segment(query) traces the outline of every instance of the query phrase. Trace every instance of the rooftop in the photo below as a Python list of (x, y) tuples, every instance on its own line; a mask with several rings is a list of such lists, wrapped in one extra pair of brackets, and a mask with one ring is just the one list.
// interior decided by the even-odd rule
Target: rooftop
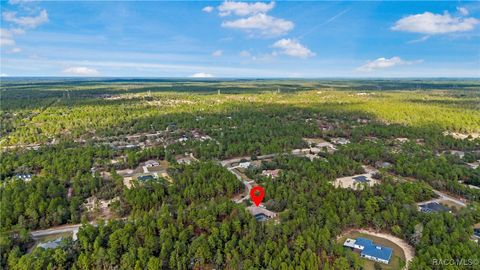
[(56, 248), (60, 245), (62, 238), (57, 238), (57, 239), (43, 243), (37, 244), (39, 245), (36, 247), (40, 247), (46, 249), (52, 249)]
[(393, 252), (392, 248), (376, 245), (371, 240), (367, 238), (359, 237), (354, 239), (347, 238), (345, 242), (344, 241), (344, 246), (349, 247), (355, 249), (361, 250), (361, 255), (364, 256), (371, 257), (389, 262)]
[(422, 211), (427, 212), (446, 212), (450, 211), (449, 208), (446, 207), (437, 202), (431, 202), (427, 203), (421, 204), (419, 206)]
[(360, 176), (353, 177), (354, 180), (358, 182), (362, 182), (363, 183), (368, 182), (371, 180), (369, 179), (365, 176), (364, 175), (360, 175)]
[(145, 165), (146, 166), (150, 166), (148, 165), (153, 166), (158, 166), (159, 164), (157, 161), (153, 160), (149, 160), (144, 163)]
[(136, 178), (140, 181), (147, 181), (152, 180), (155, 178), (151, 175), (143, 175)]
[(393, 252), (391, 248), (380, 246), (375, 245), (371, 245), (365, 246), (364, 250), (360, 254), (365, 255), (373, 257), (384, 260), (389, 261), (391, 257)]
[[(276, 217), (277, 214), (262, 207), (257, 207), (253, 205), (248, 207), (247, 208), (247, 209), (256, 219), (260, 221), (264, 221), (265, 219), (263, 218), (272, 218)], [(261, 219), (263, 220), (260, 220)]]
[(373, 241), (369, 239), (361, 237), (359, 237), (355, 240), (355, 244), (361, 246), (365, 247), (371, 245), (373, 245)]

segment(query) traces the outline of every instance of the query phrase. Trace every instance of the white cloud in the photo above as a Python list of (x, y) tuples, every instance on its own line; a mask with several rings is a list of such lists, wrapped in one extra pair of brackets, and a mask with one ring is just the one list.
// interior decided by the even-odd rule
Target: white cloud
[(20, 28), (11, 28), (13, 29), (9, 29), (9, 30), (12, 34), (19, 35), (25, 34), (25, 30)]
[(251, 57), (251, 53), (250, 52), (246, 50), (243, 50), (238, 54), (242, 57)]
[(426, 13), (407, 16), (397, 21), (391, 29), (397, 31), (401, 31), (425, 34), (431, 35), (458, 32), (464, 32), (473, 30), (476, 24), (480, 23), (478, 19), (471, 17), (469, 18), (453, 17), (447, 12), (443, 14), (435, 14), (428, 12), (424, 12)]
[(18, 53), (22, 52), (22, 49), (17, 47), (16, 47), (12, 49), (8, 52), (11, 53)]
[(8, 74), (4, 73), (2, 73), (1, 72), (0, 77), (8, 77)]
[(71, 67), (61, 71), (64, 73), (72, 75), (90, 76), (94, 76), (99, 75), (99, 73), (96, 69), (85, 67)]
[(457, 10), (461, 15), (465, 16), (469, 15), (469, 10), (467, 8), (463, 7), (457, 7)]
[(272, 17), (266, 14), (261, 13), (252, 16), (231, 21), (226, 21), (222, 23), (222, 27), (229, 28), (239, 29), (244, 31), (254, 36), (273, 37), (283, 35), (292, 30), (294, 26), (293, 22), (279, 18)]
[(268, 12), (269, 11), (274, 8), (275, 4), (274, 2), (266, 3), (260, 2), (250, 3), (242, 2), (228, 1), (224, 1), (218, 8), (220, 16), (227, 16), (233, 14), (239, 16), (245, 16)]
[(2, 28), (0, 28), (0, 45), (1, 47), (8, 46), (13, 46), (15, 45), (15, 41), (13, 38), (13, 33), (9, 30)]
[(214, 9), (215, 8), (211, 6), (207, 6), (203, 8), (202, 11), (208, 13), (212, 12)]
[(212, 55), (214, 57), (221, 57), (223, 55), (223, 51), (221, 50), (217, 50), (213, 52)]
[(19, 17), (17, 16), (17, 12), (7, 12), (7, 11), (2, 13), (3, 17), (4, 20), (8, 22), (14, 23), (20, 26), (30, 28), (35, 28), (42, 24), (46, 22), (48, 22), (48, 16), (47, 12), (44, 8), (37, 16), (33, 16), (31, 17), (25, 16)]
[(201, 73), (196, 73), (189, 76), (189, 77), (196, 78), (210, 78), (214, 77), (213, 75), (208, 73), (200, 72)]
[(4, 37), (0, 38), (0, 47), (13, 46), (15, 46), (15, 40), (14, 40), (10, 38), (2, 38)]
[(410, 61), (405, 61), (403, 60), (399, 57), (396, 56), (391, 58), (386, 58), (382, 57), (372, 61), (367, 61), (367, 63), (357, 68), (358, 71), (367, 72), (371, 72), (377, 70), (379, 70), (401, 65), (408, 65), (422, 62), (422, 60)]
[(315, 55), (312, 51), (301, 44), (297, 41), (292, 39), (281, 39), (276, 42), (271, 46), (280, 50), (279, 54), (283, 54), (294, 57), (305, 58), (311, 57)]

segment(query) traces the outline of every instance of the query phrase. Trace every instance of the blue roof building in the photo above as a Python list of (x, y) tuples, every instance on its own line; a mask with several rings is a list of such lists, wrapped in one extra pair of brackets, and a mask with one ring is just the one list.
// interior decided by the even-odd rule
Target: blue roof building
[[(373, 241), (369, 239), (360, 237), (359, 237), (355, 240), (355, 244), (359, 246), (364, 247), (373, 245)], [(360, 248), (363, 249), (365, 248)]]
[(392, 254), (393, 253), (391, 248), (381, 246), (373, 245), (374, 244), (367, 246), (366, 245), (360, 256), (375, 261), (385, 263), (383, 264), (388, 264), (391, 258)]
[(392, 256), (393, 250), (387, 247), (375, 245), (372, 240), (365, 238), (360, 237), (356, 239), (347, 239), (343, 245), (360, 251), (360, 256), (370, 260), (387, 264), (389, 263)]
[(362, 175), (354, 177), (353, 178), (356, 182), (365, 183), (370, 181), (366, 176)]
[(151, 175), (143, 175), (136, 178), (138, 179), (138, 180), (143, 182), (152, 180), (156, 179)]

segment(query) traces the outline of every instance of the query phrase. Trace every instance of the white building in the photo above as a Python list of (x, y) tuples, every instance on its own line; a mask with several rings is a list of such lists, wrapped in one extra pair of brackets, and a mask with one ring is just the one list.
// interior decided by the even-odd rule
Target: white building
[(332, 141), (333, 143), (341, 145), (345, 145), (351, 142), (348, 139), (344, 138), (333, 138)]
[(146, 161), (144, 166), (147, 167), (152, 167), (159, 166), (159, 163), (157, 161), (153, 160), (149, 160), (147, 161)]
[(251, 162), (241, 162), (240, 164), (239, 162), (239, 167), (247, 169), (251, 166)]

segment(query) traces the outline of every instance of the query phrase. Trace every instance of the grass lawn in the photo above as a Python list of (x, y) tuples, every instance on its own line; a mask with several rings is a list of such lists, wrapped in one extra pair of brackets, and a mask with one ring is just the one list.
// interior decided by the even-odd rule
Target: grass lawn
[[(356, 232), (352, 232), (347, 235), (339, 239), (339, 243), (343, 244), (346, 238), (352, 238), (354, 239), (358, 237), (362, 237), (367, 238), (373, 240), (374, 244), (383, 246), (388, 247), (393, 249), (393, 254), (389, 264), (388, 265), (381, 263), (379, 263), (383, 269), (391, 269), (393, 270), (402, 269), (405, 263), (405, 255), (403, 251), (399, 246), (387, 239), (374, 236), (367, 234)], [(374, 270), (374, 263), (376, 262), (363, 258), (360, 260), (364, 261), (365, 270)]]

